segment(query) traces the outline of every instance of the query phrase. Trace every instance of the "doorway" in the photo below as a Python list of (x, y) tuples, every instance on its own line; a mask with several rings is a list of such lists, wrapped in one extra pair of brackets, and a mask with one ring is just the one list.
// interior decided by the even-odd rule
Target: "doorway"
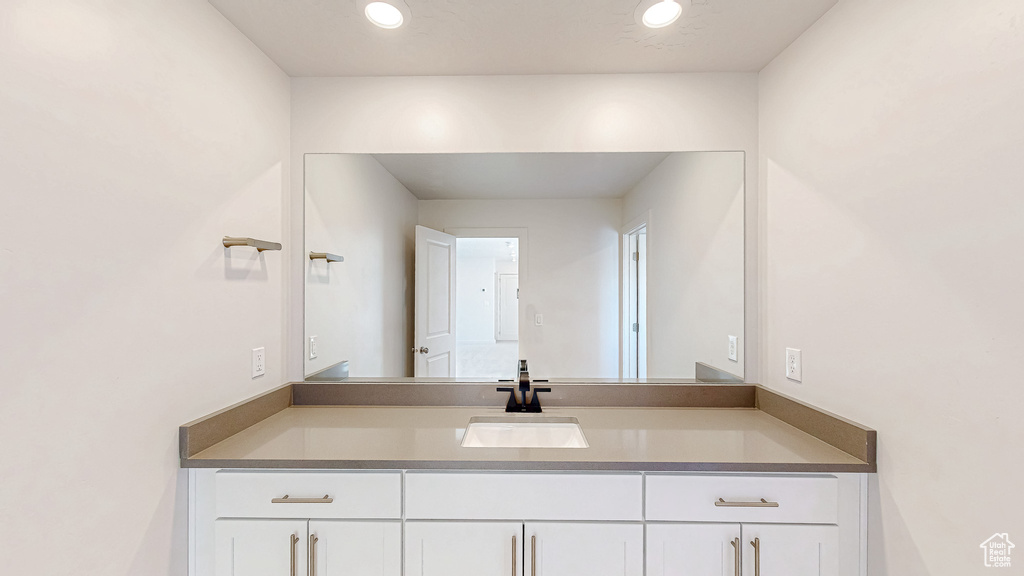
[(623, 324), (621, 330), (623, 337), (623, 351), (622, 366), (623, 378), (642, 379), (647, 377), (647, 248), (648, 224), (646, 219), (633, 222), (623, 230)]
[(456, 357), (455, 375), (460, 378), (505, 379), (514, 377), (519, 357), (519, 239), (514, 237), (460, 237), (456, 236)]

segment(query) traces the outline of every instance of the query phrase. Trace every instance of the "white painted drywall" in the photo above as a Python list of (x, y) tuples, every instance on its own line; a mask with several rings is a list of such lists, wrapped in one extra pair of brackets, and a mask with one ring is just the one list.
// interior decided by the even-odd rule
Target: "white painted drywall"
[[(647, 237), (647, 310), (648, 378), (694, 377), (695, 362), (703, 362), (737, 375), (743, 375), (742, 351), (743, 335), (743, 154), (738, 152), (706, 152), (702, 153), (676, 153), (669, 156), (623, 198), (623, 224), (650, 213)], [(728, 359), (728, 335), (739, 336), (741, 345), (738, 363)]]
[[(754, 344), (758, 341), (757, 288), (758, 268), (757, 227), (757, 82), (755, 74), (635, 74), (609, 75), (442, 77), (293, 78), (292, 83), (292, 164), (299, 166), (304, 153), (471, 152), (663, 151), (741, 150), (746, 152), (746, 310), (745, 328), (747, 377), (755, 381), (759, 377)], [(303, 283), (301, 209), (292, 209), (293, 277), (289, 292), (289, 317), (301, 319)], [(292, 326), (289, 332), (289, 356), (300, 360), (304, 351), (302, 326)], [(292, 174), (291, 205), (302, 206), (302, 173), (296, 169)], [(293, 362), (292, 378), (301, 378), (301, 363)]]
[[(287, 243), (282, 190), (288, 179), (289, 79), (204, 0), (117, 2), (7, 0), (0, 4), (0, 127), (0, 381), (3, 389), (0, 416), (0, 567), (7, 574), (123, 576), (185, 574), (187, 546), (187, 473), (178, 469), (178, 425), (282, 383), (286, 252), (222, 247), (221, 237), (234, 234)], [(267, 375), (250, 379), (251, 348), (266, 347)]]
[(458, 343), (486, 344), (495, 342), (495, 308), (496, 304), (495, 259), (479, 257), (469, 258), (458, 257), (456, 269), (456, 339)]
[[(767, 385), (878, 429), (880, 470), (870, 487), (869, 574), (876, 576), (987, 574), (979, 544), (996, 532), (1007, 532), (1019, 547), (1024, 537), (1024, 503), (1018, 495), (1024, 466), (1019, 444), (1024, 435), (1024, 390), (1018, 381), (1024, 341), (1024, 193), (1024, 105), (1024, 4), (1018, 0), (967, 2), (947, 0), (843, 0), (760, 74), (761, 168), (767, 254), (763, 371)], [(803, 383), (788, 382), (784, 374), (784, 348), (802, 348)]]
[[(520, 271), (519, 342), (520, 357), (528, 360), (531, 376), (535, 378), (617, 378), (619, 355), (619, 304), (618, 300), (619, 264), (618, 230), (621, 219), (621, 199), (596, 199), (592, 200), (425, 200), (419, 202), (419, 224), (440, 230), (459, 228), (527, 228), (528, 242), (521, 248), (525, 253)], [(543, 314), (543, 326), (535, 326), (535, 314)]]
[[(345, 360), (349, 361), (350, 376), (412, 376), (412, 370), (413, 280), (417, 199), (370, 155), (310, 154), (305, 157), (305, 252), (330, 252), (344, 256), (345, 262), (329, 264), (323, 260), (305, 260), (306, 375)], [(317, 336), (318, 358), (308, 358), (308, 336)]]

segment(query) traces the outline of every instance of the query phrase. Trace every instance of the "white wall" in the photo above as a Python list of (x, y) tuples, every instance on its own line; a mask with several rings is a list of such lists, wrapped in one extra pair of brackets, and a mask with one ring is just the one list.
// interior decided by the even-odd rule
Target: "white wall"
[[(281, 383), (284, 378), (283, 317), (286, 253), (222, 247), (222, 236), (237, 235), (286, 242), (281, 191), (288, 178), (289, 86), (287, 77), (203, 0), (116, 2), (7, 0), (0, 5), (0, 78), (0, 196), (0, 378), (4, 397), (0, 407), (0, 564), (6, 574), (95, 575), (184, 575), (186, 555), (186, 473), (178, 469), (178, 425)], [(267, 375), (250, 379), (251, 348), (266, 347)]]
[[(757, 83), (755, 74), (632, 74), (616, 75), (449, 77), (297, 78), (292, 80), (292, 159), (298, 166), (303, 154), (312, 152), (401, 153), (424, 152), (510, 152), (742, 150), (746, 152), (746, 306), (745, 335), (748, 342), (746, 364), (748, 379), (757, 380), (757, 357), (749, 343), (758, 342), (757, 285), (758, 271), (757, 194)], [(289, 317), (302, 318), (301, 216), (292, 213), (293, 280), (289, 292)], [(289, 332), (289, 357), (303, 357), (303, 328), (292, 326)], [(297, 169), (292, 176), (291, 205), (302, 206), (302, 176)], [(301, 367), (288, 376), (301, 378)]]
[(305, 313), (306, 337), (317, 335), (319, 358), (310, 360), (306, 348), (306, 375), (348, 359), (351, 376), (412, 376), (412, 359), (409, 353), (412, 344), (413, 278), (417, 199), (370, 155), (310, 154), (305, 157), (305, 241), (306, 251), (333, 252), (346, 258), (341, 264), (305, 259), (306, 302)]
[[(532, 377), (617, 378), (619, 354), (619, 304), (618, 300), (619, 266), (618, 228), (621, 220), (621, 199), (596, 199), (592, 200), (435, 200), (419, 202), (419, 224), (440, 230), (459, 228), (526, 228), (528, 242), (520, 244), (519, 354), (528, 361)], [(543, 326), (535, 326), (535, 314), (543, 314)]]
[[(871, 485), (869, 573), (878, 576), (986, 574), (979, 544), (997, 531), (1007, 532), (1019, 547), (1024, 536), (1024, 503), (1018, 495), (1024, 466), (1019, 444), (1024, 435), (1024, 391), (1018, 381), (1024, 341), (1024, 225), (1024, 161), (1024, 4), (1018, 0), (963, 2), (948, 0), (843, 0), (760, 74), (761, 172), (767, 243), (764, 366), (766, 384), (879, 430), (879, 473)], [(784, 347), (802, 348), (803, 383), (784, 378)]]
[(496, 304), (495, 267), (495, 259), (482, 257), (466, 258), (458, 257), (456, 268), (456, 337), (458, 343), (474, 343), (479, 344), (495, 342), (495, 308)]
[[(650, 214), (647, 237), (647, 310), (648, 378), (695, 377), (695, 362), (703, 362), (742, 377), (744, 264), (743, 241), (743, 154), (737, 151), (671, 154), (623, 198), (624, 223)], [(740, 344), (738, 361), (728, 360), (728, 335), (738, 336)]]

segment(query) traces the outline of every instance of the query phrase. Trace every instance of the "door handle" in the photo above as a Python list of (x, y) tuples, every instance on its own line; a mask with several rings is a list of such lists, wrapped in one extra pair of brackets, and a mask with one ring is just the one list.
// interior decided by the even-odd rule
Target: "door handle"
[(779, 503), (766, 500), (762, 497), (759, 502), (730, 502), (720, 498), (713, 504), (717, 507), (779, 507)]
[(322, 498), (293, 498), (286, 494), (284, 497), (278, 498), (272, 498), (271, 503), (294, 503), (298, 504), (307, 503), (322, 503), (329, 504), (333, 502), (334, 499), (325, 494)]
[(734, 549), (734, 576), (740, 576), (741, 572), (741, 560), (740, 539), (737, 537), (730, 542)]
[(419, 348), (412, 348), (412, 352), (415, 353), (424, 354), (428, 354), (429, 352), (429, 348), (425, 347), (421, 347)]
[(513, 534), (512, 539), (512, 576), (517, 576), (517, 555), (518, 551), (517, 540), (517, 536)]
[(309, 565), (308, 569), (310, 576), (316, 576), (316, 545), (318, 541), (318, 537), (314, 534), (310, 536), (309, 543), (309, 559), (308, 557)]
[(531, 535), (531, 576), (536, 576), (536, 535)]
[(290, 534), (290, 576), (297, 576), (297, 564), (296, 545), (300, 539), (294, 534)]
[(759, 556), (760, 548), (759, 538), (755, 537), (755, 539), (749, 543), (754, 547), (754, 576), (760, 576)]

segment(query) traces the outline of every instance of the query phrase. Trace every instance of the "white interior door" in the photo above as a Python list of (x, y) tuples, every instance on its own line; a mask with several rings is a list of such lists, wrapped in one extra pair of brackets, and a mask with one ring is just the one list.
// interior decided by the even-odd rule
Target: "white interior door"
[(415, 356), (415, 377), (455, 377), (455, 295), (456, 245), (454, 236), (422, 226), (416, 226), (415, 281), (415, 335), (413, 352)]
[(624, 270), (624, 282), (625, 292), (623, 296), (625, 310), (623, 331), (626, 335), (623, 358), (623, 377), (628, 378), (638, 378), (642, 379), (647, 377), (647, 303), (646, 295), (647, 263), (647, 230), (645, 225), (626, 234), (624, 238), (624, 247), (627, 251), (627, 258)]
[(518, 302), (519, 283), (517, 274), (498, 274), (498, 289), (499, 293), (496, 332), (496, 341), (513, 341), (518, 340), (519, 311)]

